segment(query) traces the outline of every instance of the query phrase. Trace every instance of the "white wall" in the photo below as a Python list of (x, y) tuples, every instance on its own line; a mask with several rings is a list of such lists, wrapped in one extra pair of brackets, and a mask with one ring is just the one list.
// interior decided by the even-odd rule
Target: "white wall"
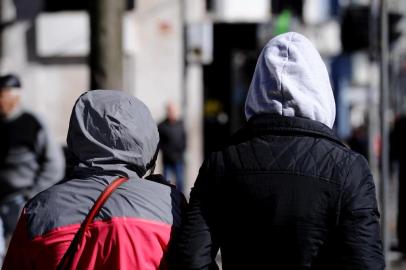
[[(193, 0), (185, 1), (185, 18), (182, 17), (181, 0), (138, 0), (137, 5), (137, 10), (135, 18), (136, 26), (136, 44), (137, 52), (135, 58), (135, 95), (147, 104), (156, 120), (160, 122), (165, 116), (166, 103), (171, 100), (182, 106), (183, 94), (182, 90), (185, 86), (187, 93), (186, 107), (180, 108), (184, 116), (188, 140), (186, 156), (186, 173), (185, 194), (189, 195), (189, 190), (195, 180), (202, 161), (202, 116), (203, 93), (202, 80), (202, 70), (200, 65), (189, 66), (186, 70), (184, 79), (183, 74), (183, 30), (182, 23), (184, 19), (190, 22), (197, 22), (202, 20), (204, 16), (204, 0)], [(161, 171), (159, 166), (156, 171)]]
[(70, 115), (74, 104), (76, 100), (84, 91), (88, 89), (88, 68), (84, 65), (53, 66), (49, 66), (30, 65), (30, 72), (24, 74), (25, 101), (26, 107), (30, 108), (45, 118), (53, 133), (59, 143), (65, 144)]
[(146, 103), (153, 113), (154, 119), (161, 120), (165, 115), (165, 105), (170, 99), (181, 105), (182, 73), (182, 32), (180, 16), (180, 8), (179, 1), (169, 0), (165, 1), (159, 0), (141, 0), (137, 2), (136, 23), (137, 28), (136, 37), (138, 47), (135, 63), (136, 76), (135, 81), (135, 95)]

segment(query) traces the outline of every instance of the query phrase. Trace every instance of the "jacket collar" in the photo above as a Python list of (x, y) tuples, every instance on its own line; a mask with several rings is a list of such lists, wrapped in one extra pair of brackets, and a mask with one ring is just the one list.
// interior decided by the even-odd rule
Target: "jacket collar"
[(275, 114), (260, 114), (252, 117), (232, 138), (232, 142), (240, 142), (251, 137), (269, 134), (281, 135), (318, 137), (327, 139), (340, 145), (345, 146), (335, 134), (332, 129), (321, 123), (313, 120), (299, 117), (288, 117)]

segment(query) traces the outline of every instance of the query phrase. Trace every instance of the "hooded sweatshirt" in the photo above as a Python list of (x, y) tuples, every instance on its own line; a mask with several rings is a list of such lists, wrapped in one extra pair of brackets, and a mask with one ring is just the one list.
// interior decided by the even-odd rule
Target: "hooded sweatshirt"
[(184, 198), (182, 194), (162, 179), (148, 180), (142, 178), (155, 162), (159, 139), (156, 125), (148, 109), (141, 101), (122, 91), (95, 90), (84, 93), (77, 101), (72, 112), (67, 139), (68, 149), (75, 159), (72, 175), (63, 182), (44, 191), (28, 202), (21, 217), (4, 263), (3, 269), (55, 269), (66, 251), (79, 227), (98, 197), (108, 184), (122, 176), (130, 179), (116, 189), (103, 206), (86, 233), (84, 241), (80, 244), (73, 261), (72, 269), (157, 269), (165, 265), (165, 256), (173, 228), (179, 227)]
[(248, 121), (253, 115), (268, 113), (291, 117), (302, 117), (320, 122), (331, 128), (333, 126), (335, 118), (335, 102), (326, 67), (318, 52), (307, 38), (297, 33), (290, 32), (278, 36), (270, 40), (261, 53), (258, 60), (246, 101), (245, 108), (245, 113)]

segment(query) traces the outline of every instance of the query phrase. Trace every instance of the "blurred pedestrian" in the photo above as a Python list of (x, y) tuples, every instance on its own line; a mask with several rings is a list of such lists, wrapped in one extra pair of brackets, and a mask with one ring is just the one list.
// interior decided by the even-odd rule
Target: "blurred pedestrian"
[(186, 147), (186, 135), (183, 122), (179, 117), (178, 109), (174, 103), (170, 102), (167, 105), (167, 118), (159, 124), (158, 128), (160, 136), (160, 147), (162, 152), (163, 168), (164, 177), (168, 179), (174, 176), (176, 185), (179, 190), (183, 191), (184, 183), (184, 154)]
[(26, 204), (6, 256), (3, 269), (160, 269), (164, 269), (166, 261), (165, 255), (172, 232), (180, 223), (181, 209), (185, 202), (182, 194), (166, 182), (162, 177), (149, 175), (146, 180), (142, 178), (153, 171), (158, 150), (159, 137), (156, 125), (148, 109), (141, 101), (121, 91), (96, 90), (84, 93), (77, 101), (72, 112), (67, 139), (68, 148), (75, 157), (76, 163), (69, 178), (39, 194)]
[(17, 222), (20, 211), (26, 200), (48, 187), (54, 184), (63, 177), (64, 169), (64, 161), (62, 151), (54, 142), (52, 137), (49, 133), (44, 122), (32, 113), (24, 109), (21, 103), (21, 84), (19, 78), (15, 75), (9, 74), (0, 77), (0, 219), (2, 220), (4, 233), (0, 237), (5, 237), (6, 242), (13, 232)]
[(351, 149), (356, 152), (362, 155), (368, 160), (368, 138), (365, 125), (361, 125), (353, 129), (352, 132), (351, 136), (348, 140), (348, 144)]
[(230, 144), (221, 151), (212, 153), (203, 163), (191, 194), (188, 210), (182, 224), (180, 238), (176, 245), (179, 264), (176, 269), (217, 269), (214, 260), (220, 247), (223, 269), (360, 269), (384, 269), (385, 265), (380, 236), (379, 216), (376, 199), (374, 182), (368, 165), (364, 157), (352, 151), (340, 142), (331, 129), (335, 119), (335, 103), (326, 68), (320, 56), (309, 40), (297, 33), (287, 33), (276, 37), (267, 44), (259, 57), (244, 109), (248, 123), (232, 137)]

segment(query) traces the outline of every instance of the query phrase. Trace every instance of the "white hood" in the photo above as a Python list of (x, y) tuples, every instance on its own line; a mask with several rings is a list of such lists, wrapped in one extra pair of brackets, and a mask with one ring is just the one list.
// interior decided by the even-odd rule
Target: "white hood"
[(322, 123), (332, 128), (335, 118), (335, 102), (326, 67), (318, 52), (307, 38), (297, 33), (291, 32), (277, 36), (269, 41), (259, 57), (248, 94), (245, 106), (245, 113), (248, 121), (253, 115), (268, 113), (272, 113), (291, 117), (295, 116), (314, 120)]

